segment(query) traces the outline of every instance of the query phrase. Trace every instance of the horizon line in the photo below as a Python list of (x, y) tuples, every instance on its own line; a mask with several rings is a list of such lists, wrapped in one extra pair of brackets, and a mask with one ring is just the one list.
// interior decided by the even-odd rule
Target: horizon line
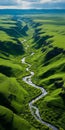
[(25, 9), (13, 8), (0, 8), (0, 10), (14, 10), (12, 9), (17, 10), (65, 10), (65, 8), (44, 8), (46, 9), (41, 8), (33, 9), (35, 8), (29, 9), (27, 9), (23, 8)]

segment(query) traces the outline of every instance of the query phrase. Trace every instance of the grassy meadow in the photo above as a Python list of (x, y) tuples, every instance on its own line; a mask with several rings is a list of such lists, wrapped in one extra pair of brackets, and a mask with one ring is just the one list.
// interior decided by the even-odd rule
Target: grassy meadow
[[(62, 15), (52, 15), (48, 14), (50, 15), (16, 15), (18, 16), (10, 15), (1, 15), (0, 18), (0, 130), (51, 130), (50, 128), (46, 126), (41, 124), (37, 121), (35, 119), (32, 115), (29, 108), (29, 102), (33, 99), (41, 94), (41, 91), (32, 87), (31, 86), (26, 84), (22, 79), (24, 76), (29, 75), (29, 72), (26, 72), (26, 69), (27, 65), (22, 64), (21, 60), (23, 57), (27, 57), (26, 61), (31, 64), (31, 66), (30, 70), (34, 71), (35, 73), (34, 77), (32, 77), (32, 81), (36, 84), (45, 88), (48, 93), (45, 97), (38, 101), (35, 105), (39, 108), (40, 112), (40, 114), (43, 120), (52, 124), (57, 127), (58, 127), (59, 130), (65, 130), (65, 68), (65, 19), (65, 15), (61, 16)], [(34, 51), (34, 55), (30, 55), (33, 53)]]

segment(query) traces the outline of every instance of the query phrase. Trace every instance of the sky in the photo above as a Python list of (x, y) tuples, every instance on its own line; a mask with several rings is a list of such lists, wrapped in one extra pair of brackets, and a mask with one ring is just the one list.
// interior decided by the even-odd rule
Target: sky
[(9, 9), (9, 8), (12, 9), (65, 9), (65, 0), (0, 0), (0, 9), (6, 8)]

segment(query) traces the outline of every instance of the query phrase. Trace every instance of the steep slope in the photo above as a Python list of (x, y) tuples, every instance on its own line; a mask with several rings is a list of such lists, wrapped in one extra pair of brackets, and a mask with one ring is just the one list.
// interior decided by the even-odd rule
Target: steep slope
[[(23, 43), (24, 38), (22, 37), (25, 37), (28, 29), (24, 21), (19, 23), (19, 26), (18, 23), (18, 16), (1, 16), (0, 23), (0, 130), (15, 130), (15, 129), (19, 130), (23, 129), (24, 130), (34, 130), (38, 129), (33, 127), (35, 127), (32, 122), (32, 118), (30, 118), (30, 113), (28, 105), (29, 100), (35, 96), (33, 95), (39, 95), (40, 91), (36, 91), (36, 89), (31, 89), (30, 86), (27, 86), (23, 83), (22, 78), (26, 73), (27, 75), (26, 71), (24, 74), (25, 66), (22, 65), (21, 60), (23, 56), (25, 53), (25, 51), (22, 43)], [(40, 126), (42, 125), (37, 124)], [(29, 96), (30, 94), (31, 96), (31, 97)], [(29, 91), (31, 92), (28, 92)]]
[(30, 69), (31, 69), (35, 72), (35, 76), (32, 79), (34, 83), (45, 88), (48, 93), (47, 96), (41, 99), (37, 102), (35, 104), (38, 108), (40, 111), (41, 119), (59, 128), (59, 130), (64, 130), (65, 128), (65, 42), (64, 44), (65, 38), (65, 20), (64, 16), (55, 15), (38, 15), (32, 16), (34, 15), (28, 16), (29, 15), (23, 16), (11, 16), (7, 15), (9, 16), (1, 16), (0, 23), (0, 129), (3, 130), (7, 130), (8, 128), (12, 130), (21, 130), (21, 128), (24, 130), (50, 130), (48, 127), (44, 126), (38, 122), (36, 121), (34, 117), (32, 117), (28, 104), (30, 101), (42, 93), (38, 90), (30, 86), (25, 84), (22, 80), (22, 79), (25, 75), (29, 75), (29, 72), (26, 72), (25, 70), (27, 66), (28, 65), (24, 65), (21, 63), (21, 59), (26, 56), (27, 58), (26, 57), (27, 62), (31, 64), (32, 65)]
[[(40, 111), (40, 114), (43, 120), (47, 121), (53, 124), (61, 129), (65, 129), (65, 98), (64, 100), (65, 94), (65, 45), (64, 40), (65, 42), (65, 35), (64, 37), (65, 31), (65, 21), (64, 16), (56, 16), (58, 17), (52, 16), (38, 16), (34, 18), (32, 15), (33, 22), (41, 24), (39, 25), (35, 29), (34, 35), (33, 35), (31, 40), (29, 41), (29, 45), (34, 53), (33, 57), (29, 56), (27, 60), (29, 62), (32, 64), (32, 67), (31, 67), (35, 73), (35, 75), (32, 80), (33, 80), (34, 83), (40, 86), (42, 86), (47, 90), (48, 94), (46, 97), (38, 101), (36, 104)], [(28, 52), (31, 53), (31, 51)]]

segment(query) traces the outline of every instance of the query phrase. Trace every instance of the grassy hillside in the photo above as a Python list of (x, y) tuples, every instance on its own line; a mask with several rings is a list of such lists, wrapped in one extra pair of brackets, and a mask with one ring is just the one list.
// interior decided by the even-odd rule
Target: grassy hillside
[[(13, 130), (17, 129), (18, 130), (49, 130), (51, 129), (43, 125), (36, 121), (34, 117), (32, 117), (29, 107), (28, 103), (33, 99), (42, 93), (38, 90), (28, 85), (22, 81), (22, 77), (26, 76), (24, 75), (29, 75), (29, 72), (25, 72), (27, 65), (23, 65), (21, 62), (21, 59), (26, 56), (26, 61), (32, 65), (30, 69), (36, 73), (32, 79), (34, 83), (45, 88), (46, 89), (48, 93), (46, 97), (38, 101), (35, 105), (39, 108), (42, 119), (58, 127), (59, 129), (60, 130), (64, 130), (65, 128), (65, 41), (65, 35), (64, 37), (65, 31), (65, 20), (64, 16), (54, 15), (35, 15), (27, 16), (29, 15), (21, 16), (12, 16), (7, 15), (9, 16), (1, 16), (0, 23), (0, 128), (1, 130), (5, 130), (9, 129)], [(34, 51), (34, 55), (30, 55), (33, 53)]]
[[(19, 20), (18, 22), (19, 16), (0, 16), (1, 20), (0, 18), (0, 130), (20, 130), (38, 130), (38, 126), (40, 130), (41, 129), (43, 128), (48, 129), (46, 126), (41, 126), (41, 124), (37, 122), (35, 120), (34, 117), (31, 116), (31, 113), (29, 109), (29, 105), (28, 104), (31, 99), (35, 97), (41, 93), (39, 89), (38, 92), (36, 89), (32, 88), (28, 85), (27, 85), (22, 81), (22, 77), (23, 77), (28, 74), (25, 70), (26, 69), (26, 65), (24, 65), (21, 63), (21, 59), (24, 57), (25, 53), (25, 49), (23, 45), (23, 40), (24, 42), (25, 37), (27, 37), (28, 25), (27, 26), (24, 20), (20, 22)], [(36, 122), (34, 123), (33, 123), (34, 121)], [(31, 98), (30, 96), (31, 94)]]
[(54, 16), (48, 15), (50, 16), (42, 16), (32, 17), (34, 23), (37, 23), (37, 26), (34, 28), (35, 30), (31, 40), (30, 41), (30, 47), (34, 48), (31, 50), (35, 53), (31, 59), (31, 55), (27, 60), (28, 61), (32, 64), (32, 68), (35, 73), (35, 75), (32, 80), (33, 80), (34, 83), (40, 86), (42, 86), (47, 90), (48, 94), (46, 97), (38, 101), (36, 104), (40, 111), (40, 113), (42, 117), (42, 119), (51, 123), (58, 127), (60, 128), (58, 129), (65, 129), (65, 93), (65, 35), (64, 37), (65, 31), (65, 20), (64, 16)]

